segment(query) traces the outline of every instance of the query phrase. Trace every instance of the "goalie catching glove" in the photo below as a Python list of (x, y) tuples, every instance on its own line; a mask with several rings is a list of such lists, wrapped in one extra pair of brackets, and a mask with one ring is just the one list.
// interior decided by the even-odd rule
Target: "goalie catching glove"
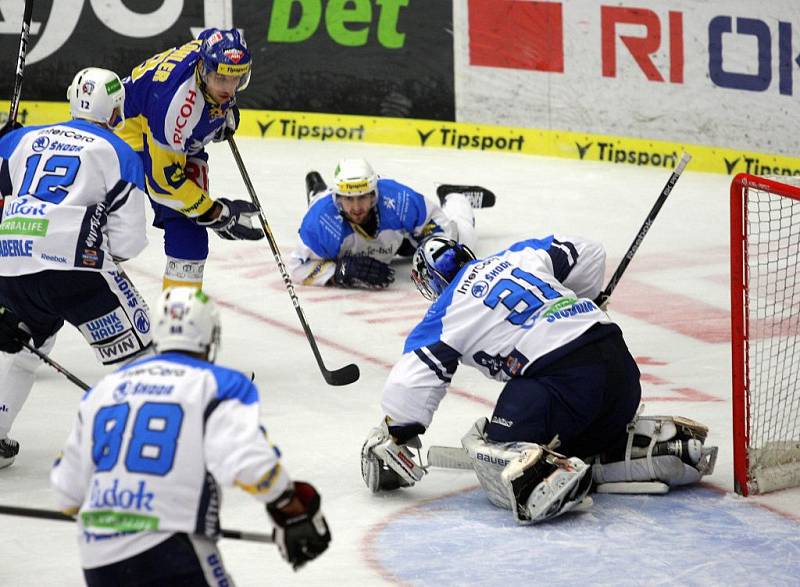
[[(260, 240), (264, 235), (262, 230), (253, 226), (251, 218), (258, 214), (258, 209), (253, 203), (242, 200), (232, 200), (225, 198), (217, 198), (213, 207), (207, 213), (195, 218), (196, 224), (212, 229), (222, 238), (228, 240)], [(214, 210), (218, 210), (216, 216)]]
[(315, 488), (309, 483), (296, 481), (293, 486), (272, 503), (267, 504), (266, 508), (276, 527), (273, 531), (273, 539), (284, 559), (291, 564), (295, 571), (324, 552), (331, 541), (331, 535), (327, 523), (320, 510), (321, 498)]
[(424, 432), (422, 425), (416, 424), (405, 426), (389, 427), (385, 418), (380, 426), (372, 429), (361, 449), (361, 465), (362, 477), (366, 485), (373, 493), (395, 490), (402, 487), (410, 487), (421, 480), (426, 471), (415, 460), (410, 448), (420, 449), (421, 443), (418, 434)]
[(388, 287), (394, 280), (394, 269), (387, 264), (368, 256), (355, 256), (347, 255), (337, 260), (335, 273), (332, 281), (334, 285), (345, 287), (376, 289), (382, 289)]

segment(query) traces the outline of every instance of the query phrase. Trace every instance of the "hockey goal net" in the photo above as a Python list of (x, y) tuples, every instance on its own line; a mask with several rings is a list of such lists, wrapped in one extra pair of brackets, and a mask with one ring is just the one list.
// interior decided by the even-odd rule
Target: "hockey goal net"
[(793, 178), (769, 179), (740, 173), (731, 183), (731, 282), (734, 486), (740, 495), (759, 494), (800, 485), (800, 186), (800, 182)]

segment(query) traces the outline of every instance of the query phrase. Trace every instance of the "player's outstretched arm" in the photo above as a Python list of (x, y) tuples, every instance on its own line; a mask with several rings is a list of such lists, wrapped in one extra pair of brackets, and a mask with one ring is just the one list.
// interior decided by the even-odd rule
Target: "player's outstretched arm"
[(331, 537), (327, 522), (321, 511), (321, 497), (315, 488), (307, 482), (295, 481), (292, 487), (288, 489), (274, 502), (267, 504), (266, 509), (276, 526), (273, 532), (273, 539), (284, 559), (296, 570), (323, 553), (328, 547)]

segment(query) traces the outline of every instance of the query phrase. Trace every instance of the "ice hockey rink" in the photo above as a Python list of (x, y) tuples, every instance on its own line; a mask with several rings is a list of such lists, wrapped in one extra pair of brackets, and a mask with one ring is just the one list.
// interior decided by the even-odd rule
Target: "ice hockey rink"
[[(662, 496), (596, 496), (592, 509), (533, 527), (517, 527), (510, 513), (493, 507), (480, 492), (473, 472), (435, 469), (413, 488), (374, 497), (363, 484), (358, 455), (367, 432), (381, 420), (380, 398), (383, 382), (402, 349), (404, 338), (428, 306), (408, 279), (409, 263), (396, 263), (397, 281), (389, 290), (376, 292), (296, 287), (300, 301), (329, 370), (355, 361), (362, 377), (350, 387), (330, 387), (322, 379), (267, 243), (225, 242), (213, 236), (204, 289), (220, 304), (223, 323), (220, 363), (254, 373), (262, 395), (262, 419), (293, 477), (315, 483), (334, 538), (328, 553), (294, 574), (272, 545), (224, 540), (219, 548), (237, 585), (742, 585), (798, 585), (800, 581), (800, 489), (744, 499), (732, 492), (729, 314), (728, 224), (729, 177), (695, 172), (690, 163), (611, 298), (609, 313), (620, 325), (642, 372), (644, 413), (688, 416), (710, 426), (708, 444), (720, 446), (716, 471), (701, 484)], [(304, 175), (316, 168), (329, 180), (339, 157), (366, 156), (379, 173), (431, 194), (436, 183), (480, 184), (497, 193), (497, 206), (476, 212), (480, 257), (522, 239), (554, 233), (581, 235), (604, 242), (608, 253), (607, 276), (612, 273), (670, 175), (671, 170), (490, 153), (242, 138), (237, 141), (284, 259), (290, 253), (305, 206)], [(82, 392), (53, 370), (42, 365), (34, 389), (11, 434), (22, 443), (17, 463), (0, 473), (0, 503), (52, 510), (55, 501), (48, 482), (49, 468), (66, 436)], [(69, 523), (0, 516), (0, 585), (81, 585), (75, 526)], [(476, 418), (489, 414), (501, 385), (462, 367), (422, 442), (455, 446)], [(51, 356), (90, 384), (105, 372), (75, 329), (64, 328)], [(125, 267), (142, 293), (151, 304), (159, 294), (163, 260), (160, 232), (151, 228), (149, 249)], [(221, 515), (225, 528), (266, 532), (271, 528), (262, 507), (233, 487), (225, 492)], [(212, 194), (246, 199), (246, 190), (226, 145), (211, 145)]]

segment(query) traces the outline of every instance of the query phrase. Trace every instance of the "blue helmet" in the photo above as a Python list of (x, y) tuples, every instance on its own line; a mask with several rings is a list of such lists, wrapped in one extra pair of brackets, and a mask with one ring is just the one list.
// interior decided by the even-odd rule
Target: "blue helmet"
[(475, 255), (467, 246), (456, 241), (439, 235), (432, 235), (423, 240), (413, 256), (411, 276), (417, 288), (423, 296), (430, 300), (435, 300), (448, 286), (464, 265), (476, 259)]
[(234, 76), (242, 76), (236, 90), (243, 90), (249, 84), (252, 64), (252, 56), (241, 32), (235, 28), (229, 30), (210, 28), (201, 32), (198, 38), (203, 41), (200, 50), (200, 57), (202, 61), (200, 69), (201, 79), (206, 82), (207, 75), (211, 72), (215, 72), (221, 75)]

